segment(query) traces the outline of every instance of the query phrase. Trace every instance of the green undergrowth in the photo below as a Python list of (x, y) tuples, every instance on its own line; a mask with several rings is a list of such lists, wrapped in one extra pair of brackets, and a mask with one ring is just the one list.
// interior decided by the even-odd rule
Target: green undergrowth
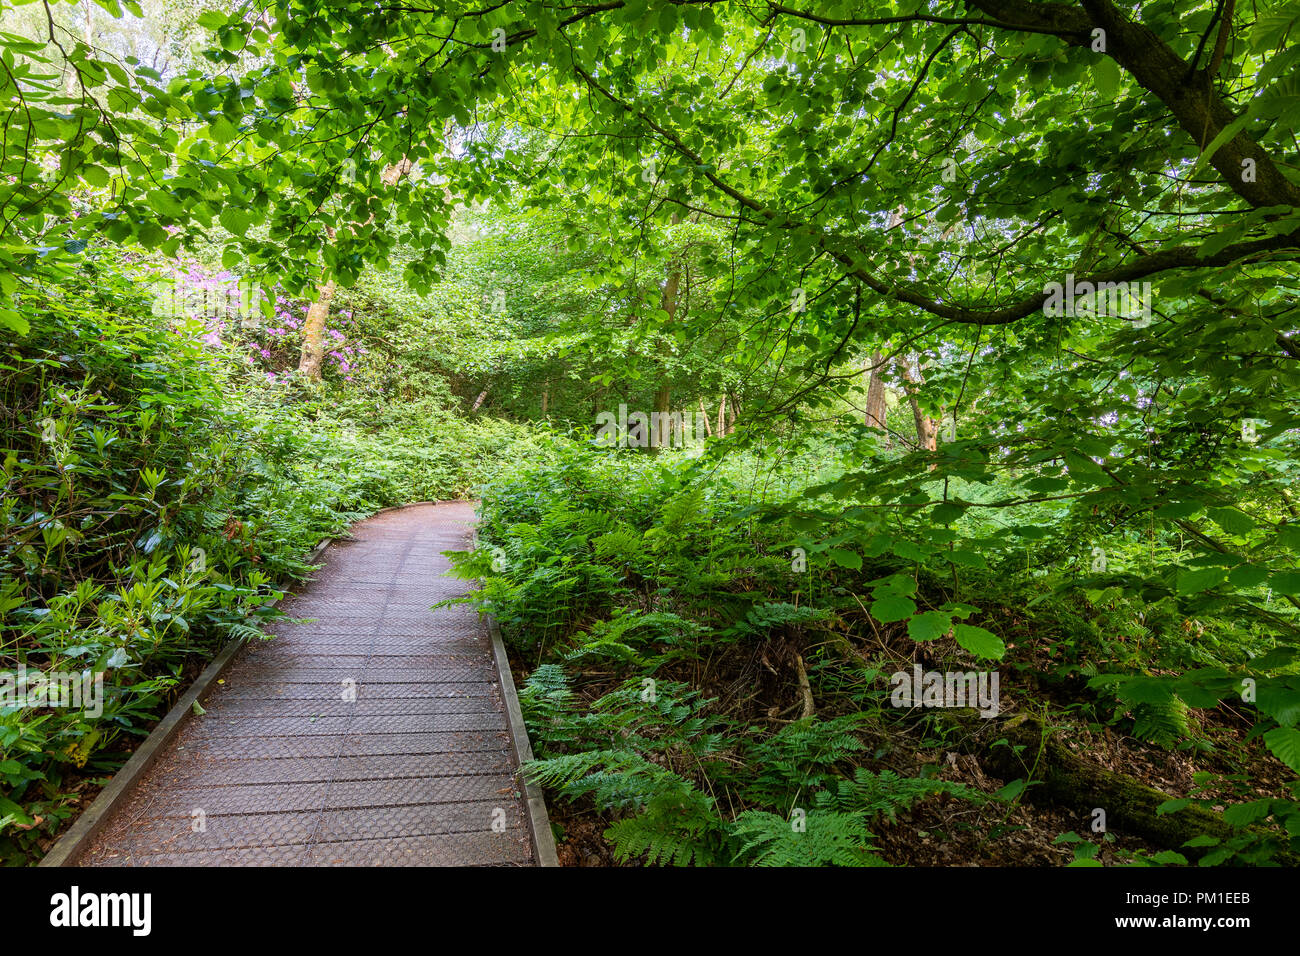
[[(484, 579), (470, 599), (496, 616), (525, 679), (521, 699), (538, 758), (526, 771), (554, 796), (601, 813), (615, 860), (627, 862), (726, 865), (878, 865), (886, 861), (876, 836), (907, 810), (956, 802), (984, 808), (1019, 798), (1024, 780), (995, 791), (944, 778), (941, 767), (916, 755), (928, 749), (926, 722), (890, 703), (890, 674), (921, 664), (928, 670), (999, 671), (1005, 716), (1019, 706), (1054, 714), (1059, 723), (1131, 735), (1141, 747), (1215, 757), (1241, 771), (1258, 761), (1286, 760), (1286, 750), (1262, 751), (1258, 737), (1290, 732), (1300, 700), (1292, 652), (1256, 625), (1217, 618), (1190, 628), (1177, 602), (1095, 584), (1087, 569), (1010, 575), (998, 562), (1025, 561), (1025, 552), (961, 567), (917, 553), (917, 525), (869, 523), (851, 516), (814, 530), (798, 521), (801, 510), (822, 507), (807, 476), (825, 474), (834, 449), (806, 450), (798, 460), (751, 452), (726, 457), (616, 453), (572, 441), (551, 462), (522, 464), (484, 489), (478, 550), (452, 555), (457, 574)], [(1203, 839), (1209, 861), (1261, 862), (1295, 841), (1299, 817), (1292, 787), (1230, 807), (1224, 819), (1241, 829), (1233, 840)], [(1200, 730), (1199, 715), (1243, 712), (1238, 691), (1245, 677), (1268, 689), (1248, 711), (1239, 750), (1227, 755)], [(1177, 852), (1129, 861), (1186, 862)], [(982, 536), (987, 529), (970, 526), (959, 535)], [(1214, 804), (1207, 791), (1185, 798)], [(1222, 776), (1206, 770), (1197, 784)]]
[[(257, 639), (276, 613), (266, 605), (310, 569), (302, 560), (317, 542), (386, 505), (466, 496), (523, 435), (520, 429), (487, 419), (468, 423), (428, 412), (378, 424), (334, 411), (336, 402), (309, 385), (251, 388), (187, 326), (157, 319), (143, 290), (115, 272), (86, 270), (80, 284), (24, 298), (30, 334), (4, 343), (0, 432), (0, 692), (0, 857), (10, 864), (33, 861), (77, 811), (82, 793), (117, 770), (135, 744), (217, 648), (232, 638)], [(67, 691), (52, 689), (55, 676), (63, 675)]]

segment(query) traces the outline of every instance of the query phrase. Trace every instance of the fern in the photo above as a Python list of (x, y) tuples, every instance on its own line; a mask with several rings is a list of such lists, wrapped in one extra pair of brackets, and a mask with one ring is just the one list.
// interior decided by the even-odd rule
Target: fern
[(865, 746), (852, 733), (865, 719), (860, 715), (850, 715), (825, 721), (801, 721), (788, 725), (775, 735), (751, 745), (746, 760), (747, 765), (759, 768), (758, 775), (744, 790), (745, 797), (751, 801), (771, 806), (789, 807), (796, 794), (831, 786), (840, 778), (833, 771), (833, 766), (861, 751)]
[(869, 820), (880, 817), (895, 823), (897, 812), (908, 810), (923, 800), (936, 795), (943, 794), (978, 803), (987, 799), (982, 793), (955, 782), (923, 778), (904, 778), (891, 771), (883, 771), (878, 774), (864, 768), (855, 768), (853, 780), (841, 780), (835, 789), (818, 795), (818, 803), (822, 808), (857, 812)]
[(692, 788), (658, 794), (650, 801), (644, 812), (618, 820), (605, 831), (605, 835), (613, 844), (616, 859), (624, 862), (644, 855), (647, 865), (714, 865), (719, 859), (719, 850), (725, 841), (725, 825), (716, 812), (712, 798)]
[(689, 781), (629, 750), (596, 750), (533, 761), (523, 768), (530, 779), (542, 786), (557, 790), (570, 800), (589, 794), (599, 808), (623, 810), (632, 814), (611, 824), (604, 835), (614, 844), (615, 857), (624, 862), (645, 854), (647, 864), (706, 865), (713, 863), (723, 838), (724, 824), (716, 811), (713, 798), (699, 791)]
[(1137, 703), (1134, 708), (1134, 733), (1140, 738), (1152, 741), (1162, 746), (1168, 747), (1191, 735), (1192, 731), (1189, 720), (1190, 714), (1188, 706), (1176, 696), (1163, 701)]
[(266, 639), (270, 636), (257, 627), (248, 624), (236, 622), (233, 622), (226, 625), (226, 629), (229, 636), (234, 639), (238, 639), (248, 641), (255, 639)]
[(887, 865), (872, 850), (870, 844), (872, 836), (860, 814), (814, 810), (791, 821), (769, 812), (752, 810), (741, 814), (731, 828), (732, 835), (740, 844), (733, 854), (736, 863), (763, 866), (819, 866), (828, 865), (854, 867)]
[(806, 605), (798, 606), (787, 603), (764, 603), (753, 606), (746, 615), (746, 623), (755, 631), (766, 632), (774, 628), (786, 626), (797, 626), (811, 622), (824, 620), (830, 615), (827, 610)]

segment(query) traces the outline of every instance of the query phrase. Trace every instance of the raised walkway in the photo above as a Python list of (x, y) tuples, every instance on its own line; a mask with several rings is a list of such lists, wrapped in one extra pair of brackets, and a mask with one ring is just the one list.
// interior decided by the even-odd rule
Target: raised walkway
[(529, 756), (508, 669), (494, 657), (493, 633), (469, 606), (430, 610), (430, 604), (467, 591), (468, 582), (443, 576), (450, 564), (440, 551), (466, 548), (474, 517), (471, 503), (420, 504), (379, 514), (354, 526), (351, 538), (332, 542), (321, 555), (324, 566), (307, 587), (281, 605), (289, 617), (310, 622), (275, 624), (275, 639), (243, 645), (218, 674), (215, 668), (197, 698), (205, 713), (170, 714), (178, 724), (128, 786), (110, 787), (51, 855), (54, 865), (539, 865), (555, 855), (549, 831), (534, 835), (534, 819), (546, 820), (540, 799), (527, 800), (516, 774), (519, 758)]

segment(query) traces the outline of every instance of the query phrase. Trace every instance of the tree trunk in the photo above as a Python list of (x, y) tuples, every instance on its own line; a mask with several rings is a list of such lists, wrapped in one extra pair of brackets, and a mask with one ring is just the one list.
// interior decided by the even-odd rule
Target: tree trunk
[(869, 384), (867, 392), (865, 414), (865, 426), (886, 432), (886, 421), (887, 407), (883, 377), (883, 356), (878, 352), (874, 352), (871, 357), (869, 366), (865, 366), (864, 371), (869, 370)]
[(717, 418), (716, 432), (719, 437), (726, 435), (726, 413), (727, 397), (725, 391), (721, 398)]
[[(1207, 834), (1224, 840), (1234, 832), (1218, 815), (1195, 805), (1165, 815), (1156, 811), (1171, 796), (1129, 776), (1106, 769), (1079, 756), (1037, 720), (1022, 714), (1007, 719), (968, 717), (961, 710), (941, 714), (943, 722), (963, 732), (954, 736), (962, 741), (961, 749), (976, 755), (983, 769), (1006, 781), (1029, 778), (1031, 767), (1036, 785), (1024, 791), (1024, 799), (1037, 804), (1052, 804), (1064, 807), (1086, 820), (1098, 806), (1106, 812), (1106, 828), (1135, 835), (1194, 859), (1207, 852), (1205, 848), (1187, 848), (1182, 845), (1194, 836)], [(1289, 852), (1277, 861), (1294, 866), (1298, 860)], [(1011, 746), (992, 745), (998, 738), (1005, 739)]]
[[(667, 314), (669, 325), (674, 320), (678, 306), (678, 296), (683, 266), (678, 258), (670, 262), (666, 281), (661, 294), (660, 309)], [(666, 415), (671, 411), (671, 387), (667, 379), (667, 369), (661, 372), (662, 377), (655, 394), (653, 411)], [(662, 433), (654, 436), (664, 447), (672, 444), (671, 424), (663, 426)], [(671, 217), (671, 223), (675, 225), (681, 220), (675, 211)]]
[(298, 370), (312, 380), (319, 381), (324, 357), (324, 336), (326, 324), (336, 287), (336, 282), (332, 279), (319, 288), (316, 299), (310, 307), (303, 325), (303, 341)]
[(477, 412), (485, 400), (490, 390), (486, 388), (480, 392), (472, 406), (471, 412)]
[[(298, 371), (313, 381), (320, 381), (325, 349), (324, 336), (331, 303), (336, 289), (336, 281), (331, 279), (318, 289), (317, 296), (310, 308), (303, 326), (303, 341)], [(381, 182), (390, 187), (411, 170), (413, 164), (408, 158), (404, 157), (396, 163), (387, 166), (381, 176)], [(334, 230), (327, 227), (327, 235), (331, 241), (334, 237)], [(368, 219), (367, 224), (374, 220), (373, 212)]]
[(908, 400), (913, 413), (917, 436), (917, 448), (932, 451), (937, 450), (937, 423), (923, 412), (918, 401), (918, 387), (925, 382), (920, 372), (919, 361), (914, 372), (906, 360), (900, 360), (899, 366)]
[(702, 397), (699, 402), (699, 412), (704, 424), (706, 437), (712, 437), (713, 433), (709, 416)]

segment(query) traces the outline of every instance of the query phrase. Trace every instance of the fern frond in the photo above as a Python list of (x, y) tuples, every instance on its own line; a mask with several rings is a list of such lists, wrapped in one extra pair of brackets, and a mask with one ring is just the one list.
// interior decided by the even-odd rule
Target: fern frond
[(790, 821), (770, 812), (751, 810), (741, 814), (732, 826), (732, 835), (740, 843), (734, 854), (736, 862), (760, 866), (821, 866), (828, 865), (854, 867), (887, 865), (872, 850), (870, 843), (872, 836), (860, 814), (815, 810)]

